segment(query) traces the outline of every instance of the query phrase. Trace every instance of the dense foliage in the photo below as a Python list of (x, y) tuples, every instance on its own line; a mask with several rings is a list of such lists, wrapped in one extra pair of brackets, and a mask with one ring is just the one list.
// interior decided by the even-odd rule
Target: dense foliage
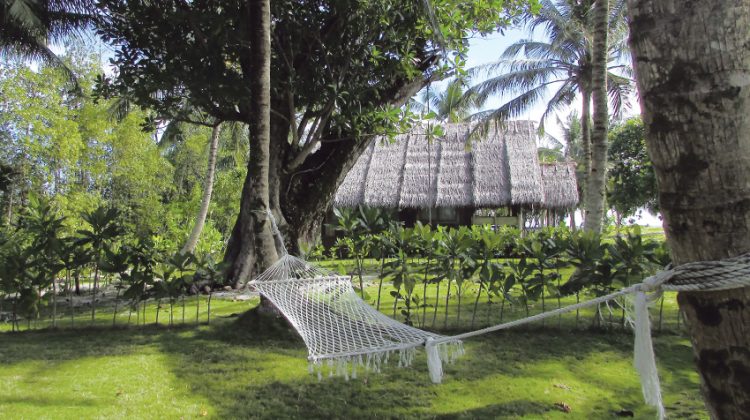
[[(172, 125), (166, 133), (144, 131), (143, 121), (150, 113), (134, 107), (118, 121), (110, 116), (116, 101), (94, 101), (89, 96), (97, 74), (101, 73), (98, 56), (82, 45), (72, 44), (63, 58), (78, 80), (80, 90), (70, 90), (66, 71), (50, 66), (31, 66), (10, 62), (0, 70), (0, 207), (2, 214), (0, 233), (0, 255), (1, 299), (10, 297), (15, 311), (29, 319), (35, 318), (44, 303), (52, 305), (60, 291), (91, 295), (90, 301), (97, 304), (99, 287), (116, 281), (124, 295), (138, 300), (144, 297), (129, 288), (137, 283), (142, 291), (156, 280), (155, 270), (162, 264), (167, 264), (183, 243), (193, 225), (201, 198), (210, 129), (188, 124)], [(247, 135), (243, 126), (227, 128), (221, 138), (211, 213), (195, 252), (202, 261), (221, 251), (236, 216), (240, 193), (236, 186), (244, 178), (247, 155)], [(186, 291), (190, 285), (184, 284), (175, 290)]]
[(635, 117), (615, 126), (609, 131), (609, 155), (608, 159), (611, 163), (608, 172), (607, 199), (608, 204), (616, 213), (618, 220), (635, 215), (642, 207), (655, 214), (658, 210), (656, 176), (646, 147), (644, 126), (642, 121), (639, 117)]

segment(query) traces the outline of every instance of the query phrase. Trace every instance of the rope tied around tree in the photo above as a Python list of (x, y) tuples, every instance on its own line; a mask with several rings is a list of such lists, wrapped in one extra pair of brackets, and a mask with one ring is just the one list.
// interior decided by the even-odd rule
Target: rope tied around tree
[(432, 382), (440, 382), (442, 373), (440, 358), (430, 357), (434, 352), (429, 348), (448, 340), (463, 339), (478, 335), (522, 325), (586, 307), (594, 306), (623, 296), (632, 295), (634, 306), (634, 365), (640, 376), (644, 400), (657, 409), (660, 419), (666, 418), (666, 414), (663, 405), (653, 346), (648, 308), (649, 304), (659, 298), (664, 291), (686, 292), (727, 290), (737, 288), (750, 287), (750, 253), (715, 261), (702, 261), (687, 263), (660, 271), (639, 283), (610, 294), (573, 305), (525, 318), (454, 336), (427, 340), (425, 344)]

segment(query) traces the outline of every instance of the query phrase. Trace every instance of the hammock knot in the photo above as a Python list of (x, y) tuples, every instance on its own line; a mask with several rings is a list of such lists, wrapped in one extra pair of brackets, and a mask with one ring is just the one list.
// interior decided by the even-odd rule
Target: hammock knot
[(670, 281), (670, 280), (674, 275), (673, 269), (667, 269), (660, 271), (649, 277), (643, 280), (637, 290), (645, 293), (661, 291), (662, 285)]

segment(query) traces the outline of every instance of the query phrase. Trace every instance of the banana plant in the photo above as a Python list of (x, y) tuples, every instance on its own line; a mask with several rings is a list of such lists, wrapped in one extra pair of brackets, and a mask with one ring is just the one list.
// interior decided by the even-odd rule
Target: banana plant
[(372, 251), (373, 255), (379, 262), (380, 269), (379, 270), (378, 283), (379, 281), (376, 303), (376, 310), (380, 311), (382, 288), (385, 276), (386, 261), (393, 256), (394, 245), (391, 231), (385, 231), (375, 235), (372, 238)]
[(58, 215), (58, 211), (49, 200), (31, 195), (29, 199), (29, 205), (21, 219), (21, 226), (32, 238), (30, 247), (35, 265), (34, 275), (31, 279), (31, 287), (26, 289), (23, 297), (29, 308), (34, 308), (34, 316), (38, 318), (41, 291), (47, 289), (51, 284), (53, 305), (52, 324), (55, 328), (57, 324), (57, 276), (65, 267), (60, 258), (64, 246), (62, 236), (65, 218)]
[(539, 283), (531, 281), (534, 278), (536, 269), (534, 265), (529, 263), (526, 256), (522, 256), (518, 261), (508, 261), (507, 266), (509, 269), (504, 288), (508, 294), (517, 285), (520, 287), (522, 294), (517, 300), (521, 301), (524, 305), (526, 317), (530, 314), (529, 302), (537, 298), (541, 290)]
[(92, 289), (92, 303), (91, 322), (94, 322), (96, 307), (96, 296), (98, 287), (100, 266), (105, 256), (105, 250), (117, 238), (122, 234), (124, 230), (118, 222), (119, 212), (114, 208), (108, 208), (104, 206), (100, 206), (91, 212), (85, 212), (81, 213), (81, 217), (89, 226), (85, 229), (81, 229), (76, 232), (79, 236), (77, 243), (78, 246), (87, 247), (90, 253), (91, 259), (94, 265), (94, 281)]
[(420, 325), (424, 327), (426, 320), (426, 311), (429, 305), (427, 303), (427, 290), (430, 283), (430, 276), (433, 270), (435, 233), (429, 225), (424, 225), (418, 221), (413, 229), (415, 241), (417, 243), (421, 256), (425, 259), (425, 263), (421, 265), (422, 277), (422, 294), (420, 307), (422, 310)]
[[(580, 302), (580, 295), (584, 290), (593, 286), (594, 280), (597, 274), (597, 263), (605, 257), (605, 248), (601, 242), (601, 236), (597, 233), (590, 231), (577, 231), (570, 239), (566, 252), (569, 258), (569, 262), (575, 269), (567, 281), (560, 289), (562, 295), (576, 295), (576, 303)], [(580, 311), (576, 310), (576, 328), (578, 328), (580, 317)]]
[(114, 301), (113, 317), (112, 322), (113, 328), (116, 324), (116, 319), (118, 311), (118, 305), (121, 291), (125, 288), (125, 282), (128, 276), (127, 272), (130, 267), (128, 259), (129, 255), (121, 250), (114, 252), (108, 248), (105, 248), (105, 257), (100, 263), (100, 270), (105, 273), (113, 274), (118, 276), (116, 285), (114, 285), (116, 289), (116, 295)]
[(495, 262), (493, 260), (503, 244), (503, 238), (493, 230), (486, 227), (472, 226), (472, 232), (477, 248), (478, 257), (480, 260), (478, 272), (479, 278), (479, 288), (475, 298), (471, 322), (471, 328), (475, 328), (474, 327), (479, 301), (482, 293), (484, 290), (488, 300), (488, 307), (491, 302), (492, 294), (491, 290), (497, 290), (495, 284), (504, 280), (504, 271), (502, 265)]
[[(0, 279), (3, 291), (6, 296), (14, 296), (11, 300), (11, 325), (12, 331), (19, 331), (19, 313), (26, 313), (33, 312), (34, 306), (27, 308), (28, 300), (22, 300), (20, 296), (27, 296), (32, 293), (31, 286), (35, 272), (35, 265), (33, 261), (33, 252), (31, 248), (23, 245), (22, 241), (15, 235), (9, 242), (4, 245), (4, 249), (2, 267), (0, 271)], [(32, 300), (30, 303), (34, 305), (36, 301)]]
[[(209, 285), (220, 284), (223, 274), (228, 266), (229, 262), (217, 262), (217, 258), (210, 254), (206, 254), (206, 255), (197, 260), (196, 264), (198, 268), (197, 275), (198, 276), (206, 281)], [(212, 288), (209, 287), (209, 291), (207, 303), (207, 323), (210, 323)], [(198, 297), (196, 301), (196, 323), (199, 322), (200, 291), (198, 291)]]
[(173, 324), (173, 318), (172, 313), (177, 299), (181, 299), (182, 313), (182, 322), (184, 325), (185, 319), (185, 296), (190, 288), (194, 281), (195, 267), (195, 256), (190, 252), (183, 253), (179, 252), (173, 255), (164, 263), (172, 268), (173, 274), (170, 281), (166, 282), (169, 294), (170, 306), (170, 324)]
[(129, 308), (128, 325), (132, 315), (132, 311), (135, 310), (137, 315), (136, 324), (139, 324), (140, 315), (139, 304), (143, 302), (143, 323), (145, 324), (146, 303), (149, 288), (154, 284), (155, 278), (155, 271), (159, 255), (155, 248), (154, 242), (150, 236), (144, 235), (138, 238), (136, 243), (131, 245), (126, 244), (121, 248), (121, 252), (127, 254), (131, 268), (127, 275), (121, 275), (121, 279), (126, 283), (127, 287), (123, 293), (123, 297), (129, 301)]
[(416, 283), (416, 273), (409, 263), (408, 247), (413, 239), (414, 231), (410, 229), (405, 229), (399, 225), (392, 228), (390, 233), (392, 240), (394, 254), (394, 259), (385, 264), (385, 273), (387, 277), (391, 279), (394, 289), (389, 293), (394, 297), (393, 314), (395, 316), (399, 301), (402, 301), (401, 313), (405, 318), (407, 324), (412, 325), (412, 310), (419, 305), (419, 298), (413, 294)]
[[(642, 281), (650, 265), (647, 256), (653, 253), (656, 244), (652, 242), (644, 242), (641, 235), (640, 227), (636, 225), (628, 229), (624, 234), (621, 233), (614, 237), (614, 242), (608, 246), (608, 250), (614, 261), (617, 267), (617, 271), (618, 279), (624, 287), (628, 287), (634, 282), (638, 282)], [(625, 328), (625, 305), (621, 305), (621, 327)]]
[(476, 270), (477, 266), (473, 252), (473, 241), (469, 229), (465, 227), (461, 227), (457, 229), (444, 230), (440, 238), (437, 256), (440, 266), (447, 280), (444, 320), (444, 329), (448, 326), (449, 303), (452, 282), (456, 284), (456, 292), (458, 299), (457, 322), (460, 322), (462, 293), (465, 280), (470, 278)]
[(65, 237), (59, 252), (59, 256), (61, 263), (64, 267), (67, 293), (69, 305), (71, 327), (75, 325), (75, 306), (73, 294), (80, 295), (80, 277), (82, 269), (90, 261), (88, 252), (83, 248), (77, 245), (74, 238), (70, 237)]
[[(552, 239), (542, 232), (542, 233), (530, 238), (524, 246), (525, 251), (530, 258), (530, 262), (536, 270), (534, 275), (528, 283), (528, 290), (532, 295), (541, 297), (542, 312), (546, 312), (546, 295), (559, 296), (559, 289), (553, 285), (558, 275), (555, 271), (556, 252), (556, 248)], [(541, 325), (545, 325), (544, 319)]]

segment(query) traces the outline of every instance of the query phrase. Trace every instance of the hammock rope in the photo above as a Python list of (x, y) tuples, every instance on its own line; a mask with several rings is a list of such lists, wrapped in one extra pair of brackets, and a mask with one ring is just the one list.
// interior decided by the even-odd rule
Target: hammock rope
[(750, 253), (717, 261), (706, 261), (689, 263), (663, 270), (637, 284), (600, 297), (528, 317), (452, 336), (444, 336), (405, 325), (381, 313), (362, 300), (353, 288), (351, 278), (315, 266), (286, 252), (281, 234), (272, 214), (269, 210), (265, 212), (270, 220), (273, 234), (278, 239), (281, 257), (278, 261), (248, 284), (272, 301), (302, 337), (307, 347), (311, 373), (316, 371), (320, 379), (327, 363), (329, 374), (356, 378), (358, 369), (378, 372), (394, 353), (398, 353), (399, 367), (411, 365), (417, 347), (425, 346), (430, 378), (434, 383), (440, 383), (443, 375), (442, 362), (451, 363), (464, 352), (461, 340), (538, 321), (576, 310), (601, 304), (622, 297), (633, 296), (634, 365), (640, 377), (644, 400), (657, 409), (660, 420), (666, 416), (663, 405), (652, 340), (648, 307), (665, 291), (688, 292), (725, 290), (750, 286)]

